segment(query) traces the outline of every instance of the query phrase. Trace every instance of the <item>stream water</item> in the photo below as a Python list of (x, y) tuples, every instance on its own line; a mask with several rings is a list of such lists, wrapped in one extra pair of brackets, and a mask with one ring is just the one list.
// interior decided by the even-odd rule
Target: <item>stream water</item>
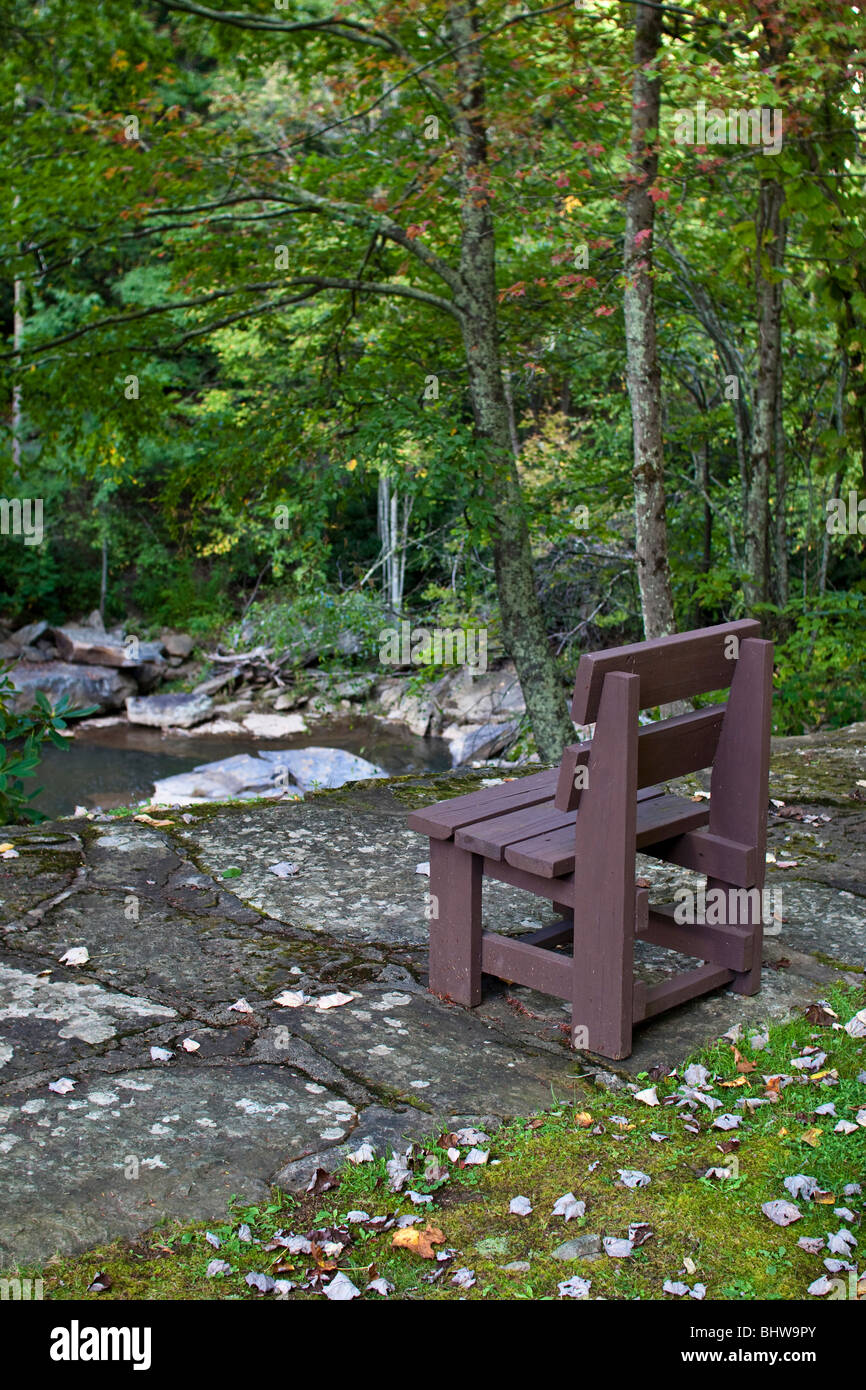
[(264, 749), (295, 749), (313, 746), (340, 748), (368, 759), (393, 776), (422, 770), (443, 771), (452, 766), (448, 746), (443, 740), (421, 738), (369, 717), (313, 725), (307, 732), (279, 740), (256, 739), (250, 736), (226, 736), (164, 735), (158, 729), (129, 725), (79, 730), (63, 750), (47, 745), (34, 783), (43, 789), (33, 804), (50, 817), (72, 814), (76, 805), (105, 809), (132, 804), (149, 799), (157, 779), (192, 770), (199, 765), (242, 753), (255, 753)]

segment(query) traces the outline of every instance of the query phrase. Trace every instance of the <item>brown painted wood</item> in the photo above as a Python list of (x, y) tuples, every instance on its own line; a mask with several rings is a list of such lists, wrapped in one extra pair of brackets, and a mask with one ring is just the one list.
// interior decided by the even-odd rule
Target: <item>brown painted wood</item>
[[(773, 643), (750, 638), (742, 642), (734, 680), (729, 695), (727, 710), (711, 777), (710, 829), (714, 834), (754, 845), (756, 854), (755, 887), (763, 888), (765, 872), (773, 666)], [(759, 912), (753, 924), (754, 952), (751, 969), (738, 975), (732, 987), (735, 992), (750, 995), (760, 990), (763, 926)], [(706, 888), (727, 887), (726, 881), (710, 878)]]
[[(431, 894), (438, 910), (431, 923), (430, 989), (469, 1006), (480, 1003), (483, 971), (572, 1000), (572, 1042), (611, 1059), (629, 1055), (632, 1024), (724, 984), (750, 994), (759, 987), (762, 937), (760, 892), (764, 877), (772, 665), (772, 645), (757, 639), (758, 624), (746, 621), (582, 658), (576, 690), (598, 724), (593, 741), (567, 749), (559, 768), (413, 812), (409, 824), (430, 836)], [(673, 920), (673, 905), (649, 907), (647, 890), (634, 885), (634, 856), (637, 848), (708, 875), (708, 889), (722, 887), (729, 894), (727, 924), (680, 924)], [(482, 932), (481, 885), (484, 874), (553, 901), (565, 919), (517, 939)], [(708, 963), (650, 988), (633, 981), (634, 934), (657, 945), (704, 959)], [(731, 684), (728, 704), (638, 728), (637, 709)], [(713, 764), (710, 806), (663, 793), (657, 782)], [(589, 769), (588, 786), (575, 796), (574, 771), (579, 760)], [(725, 638), (739, 638), (739, 659), (724, 656)], [(574, 936), (574, 956), (556, 950)]]
[(573, 939), (574, 929), (574, 920), (570, 917), (523, 935), (519, 939), (527, 944), (550, 949), (569, 942)]
[(551, 899), (557, 910), (571, 912), (574, 888), (574, 874), (552, 878), (545, 878), (511, 865), (504, 861), (483, 859), (483, 873), (485, 877), (493, 878), (535, 895)]
[(734, 636), (741, 640), (760, 636), (760, 624), (753, 620), (743, 620), (654, 640), (583, 655), (578, 666), (571, 715), (575, 723), (586, 724), (597, 720), (604, 676), (611, 671), (622, 671), (639, 675), (641, 681), (640, 708), (648, 708), (681, 700), (713, 690), (727, 688), (731, 683), (737, 663), (725, 657), (725, 638)]
[[(605, 677), (589, 768), (590, 795), (577, 816), (574, 849), (575, 877), (575, 920), (572, 1007), (572, 1045), (616, 1059), (628, 1056), (631, 1048), (635, 899), (634, 866), (637, 807), (637, 722), (640, 682), (637, 676), (614, 672)], [(642, 805), (642, 811), (659, 803), (651, 799)]]
[[(575, 822), (575, 813), (562, 813), (556, 810), (552, 802), (547, 801), (470, 824), (455, 832), (454, 840), (458, 847), (496, 859), (501, 859), (508, 845), (540, 835), (563, 829), (571, 830)], [(638, 792), (638, 802), (662, 796), (662, 789), (657, 786)]]
[(557, 809), (563, 812), (570, 811), (574, 812), (578, 809), (583, 788), (575, 785), (578, 767), (587, 768), (591, 750), (591, 740), (578, 744), (568, 745), (563, 751), (561, 759), (554, 803)]
[(650, 906), (648, 923), (636, 934), (656, 945), (737, 971), (743, 971), (751, 967), (753, 952), (753, 938), (751, 930), (737, 926), (715, 926), (701, 923), (679, 924), (673, 919), (674, 905)]
[(534, 807), (524, 808), (495, 818), (473, 823), (455, 832), (455, 843), (460, 847), (491, 858), (500, 859), (506, 846), (529, 837), (574, 825), (574, 813), (564, 814), (556, 810), (552, 802), (543, 802)]
[(508, 813), (519, 808), (552, 799), (555, 792), (558, 775), (558, 769), (550, 769), (542, 772), (487, 788), (416, 810), (408, 818), (408, 827), (431, 838), (449, 839), (456, 829), (480, 820)]
[(493, 933), (484, 932), (482, 938), (482, 970), (499, 978), (524, 985), (563, 999), (570, 999), (572, 990), (573, 965), (571, 957), (527, 944), (523, 941)]
[[(636, 848), (641, 849), (706, 824), (709, 818), (709, 811), (705, 804), (691, 802), (672, 795), (659, 795), (636, 803)], [(504, 852), (506, 862), (532, 873), (548, 878), (570, 873), (575, 866), (575, 846), (570, 827), (566, 826), (506, 846)], [(576, 823), (579, 828), (581, 814), (596, 815), (597, 811), (587, 812), (588, 800), (582, 812), (577, 814)], [(594, 797), (592, 805), (597, 805)]]
[(472, 1008), (481, 1002), (482, 862), (478, 857), (460, 850), (447, 841), (430, 840), (430, 887), (432, 916), (430, 927), (429, 989), (433, 992)]
[[(638, 734), (638, 787), (644, 790), (663, 780), (669, 780), (708, 767), (713, 763), (725, 713), (725, 705), (718, 705), (641, 727)], [(588, 767), (592, 743), (588, 741), (580, 744), (570, 745), (563, 751), (554, 804), (561, 811), (578, 809), (583, 788), (574, 786), (578, 766)]]
[(723, 723), (726, 706), (717, 705), (642, 727), (638, 736), (638, 786), (642, 788), (712, 766)]
[(692, 998), (730, 983), (734, 978), (734, 971), (712, 964), (707, 964), (653, 986), (643, 986), (635, 991), (633, 1022), (638, 1023), (685, 1002)]
[(649, 852), (659, 858), (717, 879), (722, 879), (735, 886), (749, 888), (755, 885), (758, 877), (757, 851), (755, 846), (735, 842), (714, 834), (708, 829), (699, 829), (653, 845)]

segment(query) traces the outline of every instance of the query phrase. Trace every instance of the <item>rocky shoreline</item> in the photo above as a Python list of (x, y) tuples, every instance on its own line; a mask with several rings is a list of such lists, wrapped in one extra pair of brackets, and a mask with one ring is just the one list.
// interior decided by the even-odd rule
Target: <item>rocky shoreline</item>
[[(348, 664), (325, 668), (314, 665), (315, 655), (282, 653), (262, 645), (240, 653), (222, 648), (198, 653), (190, 635), (165, 629), (158, 639), (143, 641), (119, 627), (106, 631), (97, 612), (78, 622), (54, 627), (43, 621), (12, 631), (0, 629), (0, 661), (8, 663), (18, 710), (28, 709), (39, 691), (55, 702), (65, 695), (74, 707), (97, 706), (97, 712), (76, 724), (73, 730), (92, 731), (130, 724), (148, 727), (171, 735), (276, 740), (296, 738), (331, 720), (354, 716), (371, 717), (420, 737), (446, 741), (454, 767), (490, 762), (508, 751), (520, 735), (525, 706), (513, 663), (505, 661), (477, 673), (467, 666), (448, 667), (435, 682), (422, 680), (417, 670), (382, 667), (372, 670), (352, 666), (352, 633), (338, 645)], [(279, 795), (281, 766), (270, 752), (259, 757), (243, 754), (202, 766), (186, 777), (202, 783), (204, 799), (226, 796)], [(157, 787), (154, 802), (186, 801), (192, 796), (191, 783)], [(314, 749), (322, 756), (315, 785), (334, 785), (333, 750)], [(361, 758), (361, 777), (380, 776), (382, 770)]]

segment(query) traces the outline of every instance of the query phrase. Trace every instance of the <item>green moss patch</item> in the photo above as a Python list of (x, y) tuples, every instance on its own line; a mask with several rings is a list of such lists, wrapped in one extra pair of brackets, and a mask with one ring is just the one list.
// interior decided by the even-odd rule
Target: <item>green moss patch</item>
[[(864, 992), (846, 986), (796, 1020), (713, 1045), (691, 1060), (703, 1072), (677, 1073), (640, 1079), (636, 1089), (655, 1090), (659, 1105), (637, 1099), (632, 1091), (593, 1090), (590, 1097), (530, 1118), (517, 1119), (482, 1140), (439, 1133), (411, 1149), (406, 1187), (394, 1194), (384, 1157), (342, 1166), (332, 1185), (298, 1199), (277, 1193), (269, 1205), (244, 1209), (232, 1205), (225, 1221), (210, 1227), (164, 1223), (139, 1241), (116, 1244), (20, 1273), (44, 1278), (47, 1298), (189, 1299), (261, 1297), (244, 1276), (255, 1273), (286, 1281), (285, 1299), (317, 1298), (340, 1271), (367, 1299), (381, 1296), (366, 1287), (378, 1277), (393, 1285), (392, 1297), (411, 1299), (547, 1299), (559, 1297), (558, 1285), (574, 1276), (591, 1282), (589, 1296), (616, 1299), (690, 1297), (664, 1292), (666, 1280), (712, 1300), (802, 1300), (833, 1251), (808, 1252), (797, 1241), (847, 1230), (859, 1241), (865, 1196), (845, 1188), (866, 1181), (866, 1129), (857, 1119), (866, 1105), (866, 1040), (851, 1037), (842, 1026), (864, 1004)], [(777, 1200), (791, 1202), (801, 1216), (785, 1228), (773, 1223), (761, 1207)], [(394, 1246), (399, 1217), (417, 1218), (418, 1248)], [(553, 1208), (568, 1192), (585, 1205), (584, 1213), (568, 1221)], [(810, 1177), (818, 1189), (811, 1200), (786, 1190), (785, 1178)], [(273, 1241), (283, 1233), (307, 1237), (312, 1249), (294, 1254)], [(632, 1252), (621, 1259), (605, 1252), (604, 1239), (625, 1240), (632, 1234)], [(585, 1238), (575, 1258), (555, 1258), (554, 1250), (579, 1236)], [(108, 1275), (111, 1287), (99, 1294), (86, 1292), (98, 1272)], [(840, 1298), (851, 1294), (847, 1271), (828, 1273), (837, 1279)], [(509, 1208), (515, 1197), (527, 1198), (530, 1214), (518, 1215)], [(225, 1260), (230, 1272), (207, 1277), (213, 1259)], [(473, 1147), (488, 1155), (483, 1164), (466, 1162)], [(740, 1117), (730, 1129), (716, 1123), (725, 1114)], [(835, 1113), (815, 1113), (830, 1103)]]

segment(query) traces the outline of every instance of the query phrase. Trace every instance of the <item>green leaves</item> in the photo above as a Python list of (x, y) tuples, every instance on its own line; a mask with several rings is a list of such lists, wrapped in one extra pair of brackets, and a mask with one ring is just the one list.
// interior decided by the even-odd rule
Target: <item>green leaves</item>
[(54, 708), (42, 691), (37, 692), (33, 706), (22, 714), (12, 709), (12, 702), (17, 692), (7, 674), (0, 674), (0, 824), (9, 824), (21, 821), (37, 822), (45, 818), (31, 803), (42, 788), (27, 792), (23, 781), (35, 775), (40, 763), (40, 746), (48, 740), (60, 748), (68, 748), (68, 738), (61, 732), (68, 727), (64, 716), (77, 719), (96, 712), (97, 706), (72, 709), (65, 695)]

